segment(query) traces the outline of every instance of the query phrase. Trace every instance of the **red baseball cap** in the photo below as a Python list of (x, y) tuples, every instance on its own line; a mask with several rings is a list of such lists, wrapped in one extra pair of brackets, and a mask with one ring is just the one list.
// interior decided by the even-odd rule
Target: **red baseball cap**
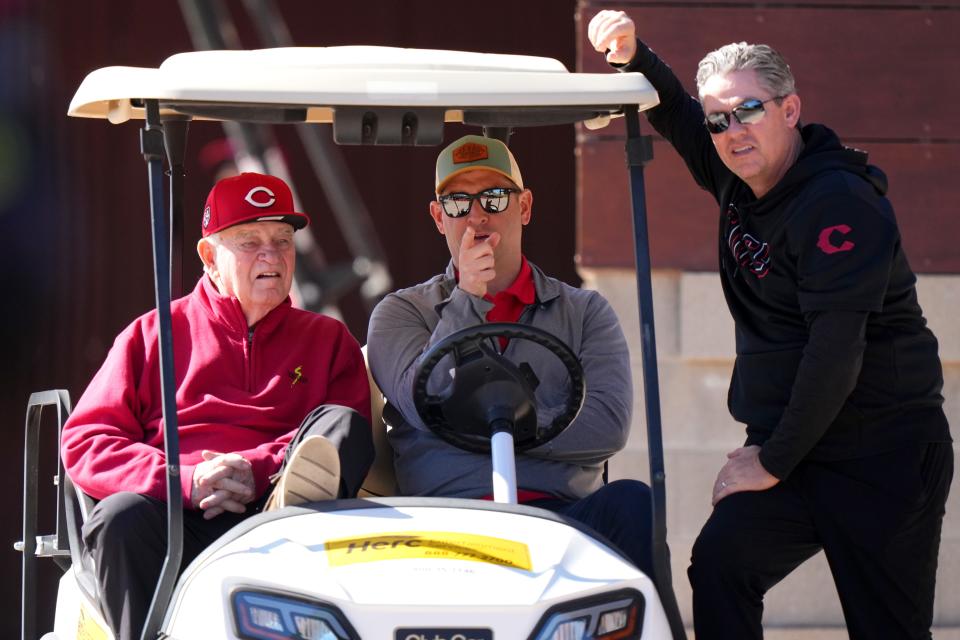
[(241, 173), (240, 175), (223, 179), (217, 182), (211, 190), (207, 198), (202, 220), (202, 236), (206, 237), (231, 226), (245, 223), (263, 221), (274, 221), (285, 222), (293, 226), (295, 230), (305, 227), (309, 222), (308, 215), (294, 211), (292, 192), (284, 181), (274, 176), (252, 173)]

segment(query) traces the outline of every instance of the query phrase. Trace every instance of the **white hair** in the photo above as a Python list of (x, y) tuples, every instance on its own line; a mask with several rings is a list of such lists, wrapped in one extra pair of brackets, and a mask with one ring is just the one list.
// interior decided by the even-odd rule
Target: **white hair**
[(210, 242), (213, 246), (217, 247), (222, 245), (223, 241), (220, 230), (203, 238), (202, 239)]

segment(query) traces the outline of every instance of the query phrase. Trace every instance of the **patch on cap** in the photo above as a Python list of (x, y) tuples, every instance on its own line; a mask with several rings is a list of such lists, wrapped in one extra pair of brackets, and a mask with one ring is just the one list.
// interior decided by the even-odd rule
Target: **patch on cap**
[(456, 140), (443, 149), (437, 157), (435, 180), (435, 192), (439, 194), (452, 178), (462, 173), (478, 169), (496, 172), (510, 179), (520, 189), (524, 188), (522, 178), (515, 159), (510, 151), (502, 141), (477, 135), (467, 135)]
[(209, 226), (211, 218), (211, 208), (209, 205), (204, 208), (202, 223), (203, 228), (205, 229)]
[(453, 163), (458, 164), (472, 162), (489, 158), (488, 146), (472, 142), (468, 142), (453, 150), (452, 155)]

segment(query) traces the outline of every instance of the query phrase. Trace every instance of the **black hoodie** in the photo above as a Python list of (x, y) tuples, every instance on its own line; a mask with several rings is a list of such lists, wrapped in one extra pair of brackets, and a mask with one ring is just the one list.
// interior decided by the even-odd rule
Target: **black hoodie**
[(685, 92), (670, 68), (640, 41), (636, 57), (623, 70), (642, 71), (658, 91), (662, 104), (647, 112), (650, 123), (678, 150), (699, 185), (713, 194), (720, 206), (719, 240), (720, 274), (727, 303), (735, 322), (737, 356), (727, 401), (733, 417), (747, 425), (747, 444), (762, 445), (760, 461), (769, 472), (782, 479), (804, 458), (814, 460), (846, 459), (874, 454), (911, 442), (951, 441), (942, 408), (942, 373), (935, 336), (928, 330), (916, 297), (915, 278), (903, 252), (893, 210), (886, 196), (886, 175), (868, 163), (866, 153), (843, 146), (831, 129), (813, 123), (800, 129), (804, 147), (795, 164), (762, 199), (723, 165), (704, 126), (701, 104)]

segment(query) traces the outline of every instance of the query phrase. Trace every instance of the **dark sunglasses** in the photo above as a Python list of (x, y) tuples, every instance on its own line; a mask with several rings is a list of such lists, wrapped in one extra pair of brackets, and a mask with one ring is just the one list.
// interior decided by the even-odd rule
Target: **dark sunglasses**
[(447, 217), (458, 218), (468, 215), (474, 200), (478, 200), (481, 207), (487, 213), (495, 214), (504, 211), (509, 205), (509, 197), (511, 193), (518, 193), (519, 189), (503, 188), (491, 188), (475, 194), (459, 193), (453, 193), (439, 196), (438, 199)]
[(787, 96), (777, 96), (766, 100), (748, 99), (729, 112), (715, 112), (706, 115), (704, 123), (710, 133), (717, 134), (724, 132), (729, 128), (731, 115), (741, 124), (754, 124), (762, 120), (765, 114), (764, 104), (771, 101), (779, 101)]

